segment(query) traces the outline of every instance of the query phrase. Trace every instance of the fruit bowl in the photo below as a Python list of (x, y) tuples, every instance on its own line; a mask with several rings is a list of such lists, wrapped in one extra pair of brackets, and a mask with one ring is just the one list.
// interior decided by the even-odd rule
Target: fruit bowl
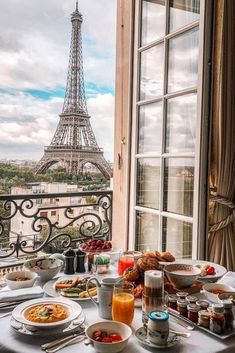
[(94, 239), (83, 243), (83, 244), (80, 245), (80, 250), (86, 253), (90, 253), (95, 254), (103, 252), (107, 252), (112, 250), (112, 245), (110, 241), (105, 241), (101, 239), (95, 240)]

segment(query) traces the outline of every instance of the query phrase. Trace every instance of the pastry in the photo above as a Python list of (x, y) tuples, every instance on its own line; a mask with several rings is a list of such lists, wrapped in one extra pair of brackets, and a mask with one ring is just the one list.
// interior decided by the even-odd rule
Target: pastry
[(156, 251), (155, 250), (155, 255), (158, 261), (163, 261), (163, 259), (160, 252)]
[(138, 259), (137, 264), (138, 269), (142, 272), (149, 270), (160, 270), (161, 268), (161, 266), (156, 258), (156, 257), (143, 256), (142, 258)]
[(137, 298), (142, 298), (143, 288), (144, 290), (144, 286), (141, 282), (141, 284), (137, 285), (135, 289), (134, 290), (134, 296), (137, 300)]
[(137, 268), (129, 268), (125, 270), (123, 274), (124, 279), (129, 282), (135, 282), (139, 277), (139, 272)]
[(163, 261), (171, 262), (175, 261), (175, 257), (169, 252), (161, 252), (160, 254), (162, 258)]

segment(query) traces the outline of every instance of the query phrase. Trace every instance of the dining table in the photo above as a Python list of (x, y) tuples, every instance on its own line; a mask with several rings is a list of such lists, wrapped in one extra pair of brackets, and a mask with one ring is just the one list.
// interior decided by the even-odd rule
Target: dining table
[[(210, 334), (203, 331), (197, 327), (193, 330), (189, 331), (180, 325), (174, 318), (170, 316), (170, 329), (183, 332), (190, 332), (191, 336), (188, 338), (180, 337), (180, 342), (173, 347), (165, 349), (163, 351), (178, 353), (217, 353), (221, 352), (228, 353), (235, 353), (235, 335), (224, 340), (215, 337)], [(51, 341), (52, 339), (57, 337), (48, 336), (44, 337), (23, 335), (13, 329), (10, 324), (11, 315), (0, 318), (0, 353), (33, 353), (42, 352), (41, 345)], [(139, 328), (143, 326), (142, 321), (142, 307), (135, 307), (134, 318), (131, 327), (133, 333), (127, 345), (122, 352), (131, 353), (162, 352), (162, 349), (151, 348), (146, 346), (139, 342), (135, 335), (135, 331)], [(98, 321), (103, 321), (103, 319), (99, 317), (97, 306), (90, 300), (79, 302), (85, 314), (85, 325), (87, 326)], [(96, 353), (92, 345), (85, 345), (83, 341), (78, 342), (63, 348), (58, 352), (67, 353), (75, 353), (79, 352), (90, 353)], [(197, 293), (198, 297), (203, 298), (204, 293)], [(114, 272), (108, 274), (109, 277), (114, 277)], [(7, 312), (5, 310), (0, 310), (0, 315)], [(39, 280), (39, 285), (44, 286)]]

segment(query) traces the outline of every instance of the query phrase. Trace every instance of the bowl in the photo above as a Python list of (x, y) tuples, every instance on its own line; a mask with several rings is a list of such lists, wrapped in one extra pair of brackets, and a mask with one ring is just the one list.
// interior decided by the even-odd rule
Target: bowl
[(173, 264), (165, 265), (164, 270), (169, 280), (177, 289), (189, 287), (196, 281), (201, 272), (202, 271), (198, 268), (192, 265), (186, 264), (180, 264), (176, 263), (178, 264)]
[[(18, 271), (6, 274), (5, 276), (5, 280), (7, 284), (8, 287), (12, 290), (24, 288), (28, 288), (33, 286), (38, 276), (36, 273), (31, 273), (33, 272), (22, 270), (24, 271)], [(27, 280), (16, 280), (17, 276), (19, 278), (27, 278)]]
[[(228, 292), (230, 293), (234, 293), (235, 296), (235, 289), (224, 284), (216, 283), (206, 283), (202, 288), (203, 291), (206, 298), (210, 301), (214, 303), (219, 303), (222, 298), (222, 294), (224, 294)], [(219, 293), (217, 294), (210, 292), (212, 291), (223, 291), (223, 293)], [(225, 299), (224, 297), (223, 299)]]
[(47, 257), (43, 256), (45, 257), (40, 257), (35, 259), (29, 260), (24, 263), (24, 268), (38, 275), (42, 281), (47, 281), (51, 279), (59, 273), (63, 265), (63, 261), (60, 259), (52, 257)]
[[(16, 321), (21, 323), (32, 329), (33, 328), (39, 330), (51, 330), (59, 329), (61, 330), (69, 326), (72, 321), (73, 321), (81, 314), (82, 310), (81, 306), (77, 303), (73, 301), (63, 298), (39, 298), (35, 299), (32, 299), (18, 305), (13, 311), (12, 316)], [(47, 304), (58, 304), (62, 306), (66, 311), (68, 315), (65, 319), (49, 323), (47, 322), (44, 323), (34, 322), (27, 319), (27, 314), (32, 307), (39, 305), (44, 305)]]
[[(132, 333), (132, 332), (131, 328), (127, 325), (123, 323), (115, 321), (104, 321), (100, 322), (97, 322), (87, 327), (85, 334), (89, 339), (92, 343), (94, 347), (98, 352), (103, 353), (110, 353), (110, 352), (114, 353), (121, 352), (126, 346), (130, 337), (131, 337)], [(97, 330), (105, 331), (109, 334), (111, 333), (115, 333), (121, 336), (122, 337), (122, 341), (115, 342), (109, 343), (104, 343), (96, 341), (92, 338), (95, 331), (99, 331)]]

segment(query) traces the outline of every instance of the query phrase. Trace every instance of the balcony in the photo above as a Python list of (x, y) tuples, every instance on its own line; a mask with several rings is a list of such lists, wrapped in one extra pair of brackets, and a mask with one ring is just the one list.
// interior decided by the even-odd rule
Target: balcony
[(27, 258), (46, 253), (62, 252), (69, 247), (78, 247), (80, 243), (92, 238), (96, 239), (100, 238), (108, 240), (112, 239), (112, 190), (102, 191), (74, 192), (29, 194), (11, 195), (0, 195), (0, 275), (11, 269), (20, 268)]

